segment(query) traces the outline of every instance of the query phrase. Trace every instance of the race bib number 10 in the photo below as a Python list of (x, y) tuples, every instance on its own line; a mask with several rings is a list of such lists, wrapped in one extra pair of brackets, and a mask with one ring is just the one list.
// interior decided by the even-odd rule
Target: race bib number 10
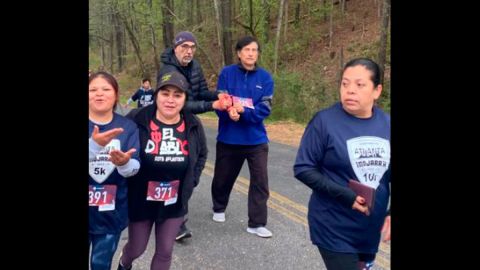
[(147, 196), (146, 200), (151, 201), (164, 201), (166, 206), (177, 202), (179, 183), (180, 184), (179, 180), (175, 180), (170, 182), (163, 182), (149, 181), (148, 184)]
[(98, 206), (98, 211), (110, 211), (115, 209), (115, 202), (117, 187), (116, 185), (89, 185), (89, 206)]

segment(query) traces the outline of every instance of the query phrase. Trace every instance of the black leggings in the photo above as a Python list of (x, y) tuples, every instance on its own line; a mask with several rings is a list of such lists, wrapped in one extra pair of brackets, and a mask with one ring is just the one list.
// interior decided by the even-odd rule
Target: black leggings
[(355, 253), (343, 253), (327, 250), (317, 246), (328, 270), (369, 270), (373, 267), (373, 263), (375, 258), (375, 254)]
[[(173, 218), (167, 219), (161, 223), (155, 222), (155, 253), (152, 259), (151, 266), (151, 270), (165, 270), (170, 268), (171, 261), (175, 239), (175, 238), (184, 219), (182, 216), (177, 218)], [(128, 268), (131, 266), (134, 260), (143, 254), (147, 247), (149, 238), (154, 222), (150, 220), (144, 220), (146, 221), (132, 222), (128, 224), (128, 241), (123, 249), (123, 253), (120, 259), (122, 265)]]

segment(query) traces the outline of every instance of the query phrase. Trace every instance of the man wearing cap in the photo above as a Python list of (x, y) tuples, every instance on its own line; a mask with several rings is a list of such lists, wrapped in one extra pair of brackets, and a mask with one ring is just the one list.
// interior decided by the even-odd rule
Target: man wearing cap
[[(187, 101), (184, 109), (190, 111), (195, 114), (216, 110), (224, 111), (233, 104), (228, 93), (220, 91), (209, 91), (200, 63), (194, 57), (197, 47), (197, 41), (194, 35), (190, 32), (186, 31), (182, 31), (177, 34), (173, 43), (173, 47), (166, 48), (161, 57), (162, 66), (157, 76), (157, 83), (160, 82), (160, 79), (166, 72), (177, 71), (184, 75), (190, 85), (187, 91)], [(186, 226), (184, 222), (176, 239), (178, 241), (192, 236), (191, 231)]]
[(200, 63), (194, 58), (197, 47), (197, 41), (195, 37), (191, 32), (184, 31), (177, 34), (174, 40), (173, 47), (166, 48), (161, 57), (162, 66), (157, 76), (157, 81), (164, 74), (171, 71), (178, 71), (186, 77), (190, 86), (187, 92), (187, 101), (185, 109), (190, 111), (195, 114), (216, 110), (225, 110), (229, 104), (221, 102), (221, 98), (225, 98), (229, 97), (221, 91), (209, 91)]

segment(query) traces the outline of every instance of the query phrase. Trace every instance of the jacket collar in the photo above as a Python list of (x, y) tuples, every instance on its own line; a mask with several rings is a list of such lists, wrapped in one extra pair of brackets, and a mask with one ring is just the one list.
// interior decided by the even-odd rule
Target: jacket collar
[(242, 66), (241, 62), (238, 62), (237, 65), (239, 68), (241, 70), (245, 72), (252, 72), (257, 71), (258, 67), (257, 63), (256, 62), (253, 70), (249, 70), (245, 69), (243, 65)]
[(192, 66), (195, 59), (191, 59), (193, 60), (186, 66), (181, 66), (176, 56), (173, 48), (171, 47), (169, 47), (162, 53), (161, 58), (161, 62), (165, 63), (166, 64), (173, 65), (179, 68), (183, 68), (190, 67)]

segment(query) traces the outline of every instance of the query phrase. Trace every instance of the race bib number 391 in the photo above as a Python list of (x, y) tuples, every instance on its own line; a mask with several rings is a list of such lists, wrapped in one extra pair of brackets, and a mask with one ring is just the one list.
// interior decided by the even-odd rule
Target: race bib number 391
[(115, 202), (117, 187), (116, 185), (89, 185), (89, 206), (98, 206), (100, 211), (109, 211), (115, 209)]
[(151, 201), (164, 201), (166, 206), (168, 205), (176, 203), (178, 195), (178, 190), (180, 182), (179, 180), (175, 180), (170, 182), (163, 182), (149, 181), (148, 184), (147, 196), (146, 200)]

